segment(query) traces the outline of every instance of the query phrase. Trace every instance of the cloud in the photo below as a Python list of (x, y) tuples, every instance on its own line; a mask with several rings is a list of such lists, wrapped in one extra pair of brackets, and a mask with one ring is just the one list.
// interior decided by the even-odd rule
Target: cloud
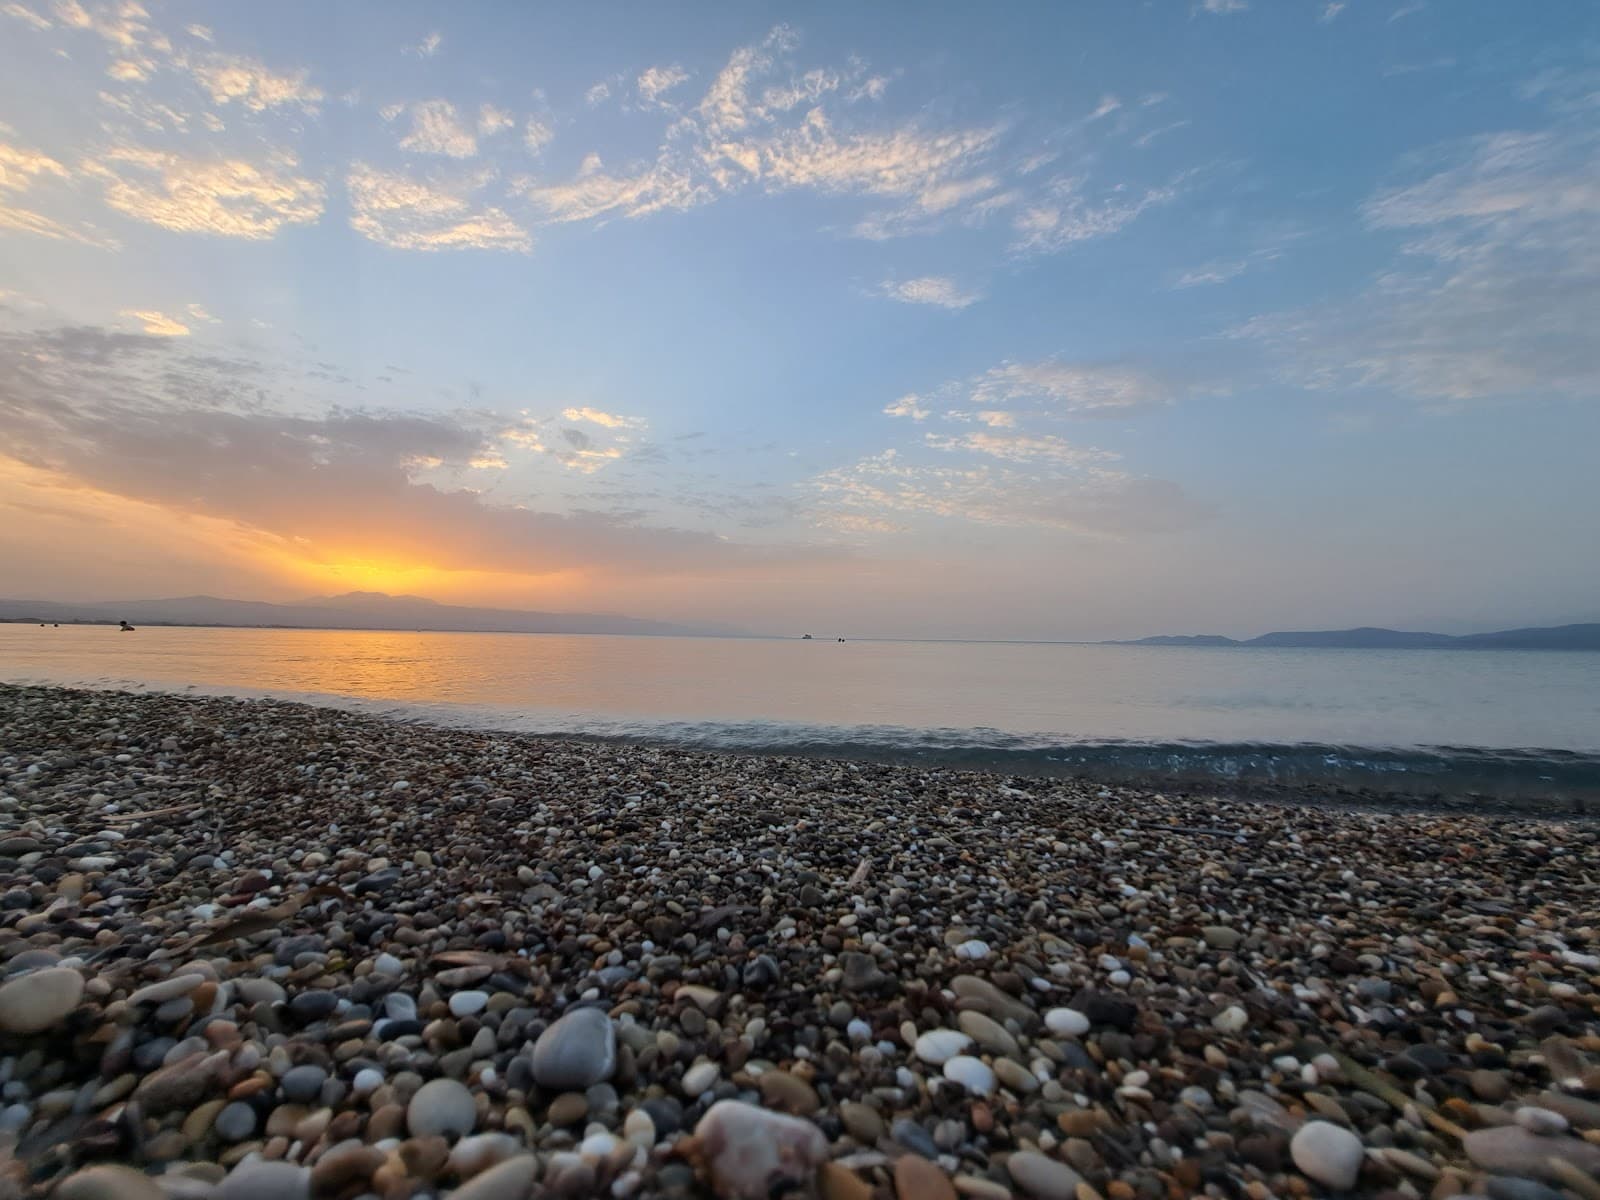
[(295, 106), (308, 113), (315, 113), (324, 98), (323, 90), (309, 83), (309, 71), (277, 72), (249, 57), (216, 55), (194, 64), (190, 70), (215, 103), (221, 104), (238, 103), (247, 110), (257, 113), (280, 107)]
[(1249, 267), (1249, 259), (1238, 260), (1216, 260), (1182, 273), (1172, 285), (1176, 289), (1183, 289), (1197, 286), (1221, 284), (1229, 281), (1244, 273)]
[(526, 252), (532, 248), (531, 235), (499, 207), (477, 205), (471, 197), (489, 178), (482, 174), (454, 181), (420, 180), (357, 162), (346, 177), (351, 213), (350, 226), (368, 239), (394, 249), (432, 251), (451, 249), (483, 249)]
[(514, 115), (489, 103), (480, 105), (477, 126), (479, 136), (485, 137), (492, 136), (515, 125)]
[(446, 100), (434, 99), (411, 104), (410, 111), (412, 122), (410, 132), (399, 142), (400, 148), (419, 153), (459, 158), (473, 157), (477, 152), (477, 142), (473, 130), (461, 120), (454, 105)]
[(144, 332), (151, 335), (165, 337), (182, 337), (189, 336), (191, 331), (189, 327), (159, 311), (151, 310), (123, 310), (122, 315), (139, 321), (142, 325)]
[(590, 107), (595, 107), (603, 103), (610, 98), (611, 90), (609, 82), (601, 81), (591, 86), (585, 93), (585, 103)]
[(676, 64), (661, 66), (652, 66), (639, 75), (636, 82), (636, 87), (640, 100), (646, 104), (658, 104), (662, 96), (688, 80), (689, 74)]
[(1225, 15), (1245, 11), (1248, 7), (1247, 0), (1204, 0), (1200, 7), (1206, 12), (1213, 15)]
[(1055, 435), (975, 431), (952, 435), (929, 433), (924, 436), (927, 446), (944, 451), (967, 451), (1012, 462), (1044, 461), (1069, 466), (1078, 466), (1115, 460), (1119, 456), (1109, 452), (1077, 445)]
[(616, 175), (605, 172), (598, 155), (589, 155), (575, 180), (564, 184), (544, 184), (528, 179), (519, 180), (514, 187), (540, 209), (547, 220), (558, 223), (599, 219), (615, 215), (634, 218), (669, 209), (686, 209), (710, 200), (712, 195), (705, 185), (695, 183), (685, 168), (666, 159), (632, 173)]
[(915, 421), (923, 421), (930, 415), (930, 411), (922, 405), (919, 397), (914, 394), (907, 394), (886, 406), (882, 411), (886, 415), (898, 417), (908, 417)]
[(1329, 24), (1348, 6), (1339, 0), (1328, 0), (1323, 9), (1318, 19), (1320, 23)]
[(1594, 165), (1600, 157), (1600, 138), (1581, 122), (1540, 132), (1502, 132), (1439, 148), (1422, 178), (1378, 192), (1362, 208), (1367, 225), (1377, 234), (1403, 237), (1396, 259), (1356, 302), (1261, 316), (1234, 330), (1234, 336), (1264, 344), (1291, 379), (1305, 387), (1369, 387), (1438, 408), (1479, 401), (1559, 397), (1588, 400), (1600, 393), (1600, 342), (1594, 337), (1592, 314), (1600, 309), (1600, 184)]
[(325, 195), (323, 184), (296, 174), (297, 160), (284, 152), (253, 162), (240, 158), (186, 158), (175, 153), (122, 146), (81, 165), (82, 172), (101, 181), (107, 205), (126, 215), (173, 231), (250, 239), (270, 238), (286, 225), (314, 223), (322, 214)]
[(585, 406), (577, 408), (568, 408), (563, 411), (563, 417), (569, 421), (585, 421), (610, 429), (640, 429), (645, 427), (647, 423), (644, 418), (619, 415)]
[(1103, 96), (1096, 108), (1091, 113), (1088, 118), (1090, 122), (1099, 120), (1113, 113), (1122, 107), (1122, 102), (1116, 96), (1107, 94)]
[(1110, 410), (1120, 410), (1167, 402), (1175, 397), (1169, 385), (1143, 369), (1112, 364), (1098, 364), (1053, 360), (1007, 363), (989, 370), (970, 383), (969, 402), (986, 409), (1008, 404), (1032, 404), (1051, 412), (1076, 414)]
[(67, 179), (70, 173), (61, 163), (43, 154), (0, 142), (0, 192), (19, 192), (27, 189), (42, 178), (49, 177)]
[[(707, 203), (756, 183), (773, 192), (804, 188), (827, 194), (886, 198), (901, 202), (901, 207), (873, 218), (873, 227), (887, 237), (993, 203), (999, 180), (972, 168), (995, 148), (1000, 128), (938, 129), (909, 125), (886, 129), (842, 128), (824, 109), (820, 101), (865, 79), (865, 63), (852, 59), (846, 71), (817, 68), (756, 89), (799, 42), (791, 30), (779, 25), (759, 42), (735, 49), (696, 105), (677, 114), (652, 158), (607, 170), (592, 153), (576, 176), (565, 183), (526, 177), (515, 184), (549, 222), (597, 221), (619, 216), (633, 218)], [(635, 81), (642, 95), (661, 95), (657, 87), (677, 78), (673, 68), (655, 67)]]
[(440, 32), (434, 31), (425, 36), (419, 43), (404, 48), (404, 53), (421, 58), (431, 58), (438, 52), (442, 44), (442, 36)]
[(52, 21), (30, 8), (14, 1), (0, 5), (0, 14), (8, 16), (22, 21), (36, 30), (42, 31), (52, 27)]
[(1046, 528), (1099, 537), (1123, 537), (1164, 533), (1187, 528), (1210, 515), (1206, 508), (1189, 499), (1177, 485), (1074, 462), (1046, 462), (1041, 469), (999, 466), (980, 461), (965, 466), (918, 463), (892, 449), (816, 476), (810, 484), (822, 505), (822, 522), (839, 528), (839, 516), (887, 523), (897, 516), (964, 520), (985, 525), (1025, 528)]
[(881, 286), (880, 293), (892, 299), (914, 304), (930, 305), (957, 310), (963, 309), (983, 298), (981, 293), (962, 290), (955, 281), (946, 277), (926, 276), (903, 281), (887, 281)]
[[(311, 413), (282, 412), (273, 405), (243, 411), (225, 398), (237, 391), (237, 371), (250, 369), (252, 382), (274, 386), (274, 376), (256, 364), (215, 364), (175, 348), (175, 339), (86, 328), (0, 334), (0, 440), (8, 455), (66, 482), (182, 514), (233, 523), (294, 561), (334, 563), (355, 559), (393, 561), (441, 569), (530, 573), (573, 570), (660, 574), (757, 569), (838, 556), (836, 552), (745, 543), (704, 532), (588, 512), (568, 514), (491, 501), (468, 487), (450, 485), (451, 473), (500, 469), (494, 419), (335, 409)], [(194, 400), (174, 398), (161, 380), (179, 367), (198, 373)]]
[(840, 135), (820, 110), (813, 109), (797, 129), (786, 131), (759, 146), (761, 167), (770, 182), (787, 187), (809, 187), (826, 193), (861, 192), (875, 196), (916, 196), (928, 211), (937, 212), (977, 192), (971, 189), (942, 194), (940, 189), (965, 182), (953, 179), (956, 173), (993, 145), (999, 131), (993, 127), (962, 130), (922, 131), (913, 127)]
[(537, 154), (555, 138), (555, 132), (551, 125), (539, 118), (531, 117), (527, 121), (524, 128), (524, 144), (531, 153)]
[(1082, 180), (1062, 179), (1053, 183), (1046, 198), (1020, 210), (1011, 222), (1016, 235), (1012, 248), (1017, 253), (1048, 253), (1061, 251), (1080, 241), (1111, 235), (1119, 231), (1151, 207), (1171, 202), (1178, 193), (1174, 186), (1150, 188), (1132, 196), (1120, 188), (1102, 200), (1092, 200), (1081, 193)]

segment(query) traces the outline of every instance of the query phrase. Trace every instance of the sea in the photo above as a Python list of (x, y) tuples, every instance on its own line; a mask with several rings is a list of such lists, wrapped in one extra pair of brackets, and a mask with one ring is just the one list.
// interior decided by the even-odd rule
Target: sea
[(1208, 648), (1051, 643), (715, 638), (153, 627), (125, 634), (112, 627), (0, 624), (0, 681), (298, 700), (450, 726), (725, 750), (800, 754), (1195, 787), (1320, 789), (1334, 793), (1545, 804), (1600, 812), (1600, 652)]

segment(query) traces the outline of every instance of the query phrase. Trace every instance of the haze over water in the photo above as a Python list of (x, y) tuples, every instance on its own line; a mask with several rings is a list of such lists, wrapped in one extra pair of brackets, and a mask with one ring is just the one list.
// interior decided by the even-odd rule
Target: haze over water
[(1064, 644), (667, 638), (347, 631), (145, 628), (129, 636), (104, 627), (0, 626), (0, 680), (307, 697), (451, 724), (550, 733), (643, 738), (711, 748), (770, 749), (936, 761), (1022, 772), (1086, 771), (1117, 777), (1208, 776), (1289, 783), (1328, 781), (1405, 790), (1502, 794), (1600, 792), (1600, 654), (1555, 652), (1169, 648)]

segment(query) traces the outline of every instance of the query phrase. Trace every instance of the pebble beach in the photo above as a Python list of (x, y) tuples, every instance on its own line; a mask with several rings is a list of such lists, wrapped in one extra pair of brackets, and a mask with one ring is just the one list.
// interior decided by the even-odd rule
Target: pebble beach
[(0, 686), (0, 1198), (243, 1200), (668, 1196), (1085, 1200), (1345, 1196), (1595, 1200), (1600, 1194), (1600, 823), (1422, 811), (1386, 812), (868, 763), (734, 755), (435, 728), (280, 702)]

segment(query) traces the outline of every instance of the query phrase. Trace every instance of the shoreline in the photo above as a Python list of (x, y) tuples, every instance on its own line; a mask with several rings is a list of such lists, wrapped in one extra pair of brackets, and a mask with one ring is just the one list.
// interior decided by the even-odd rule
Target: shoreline
[(5, 1073), (0, 1192), (43, 1196), (64, 1176), (122, 1165), (159, 1181), (150, 1197), (357, 1196), (703, 1195), (746, 1188), (735, 1153), (792, 1138), (788, 1169), (832, 1200), (896, 1194), (1141, 1200), (1180, 1195), (1466, 1194), (1496, 1177), (1576, 1187), (1562, 1169), (1600, 1179), (1600, 828), (1590, 822), (1461, 811), (1396, 811), (1165, 793), (1142, 787), (836, 759), (725, 753), (433, 726), (283, 701), (0, 685), (0, 1063)]
[[(1600, 818), (1600, 755), (1580, 751), (1451, 747), (1399, 747), (1274, 743), (1091, 741), (1019, 749), (918, 737), (962, 731), (808, 726), (771, 722), (771, 741), (728, 722), (644, 722), (644, 732), (591, 732), (570, 728), (519, 729), (496, 722), (517, 712), (492, 706), (165, 682), (0, 680), (0, 687), (311, 707), (393, 725), (482, 733), (500, 737), (622, 748), (654, 748), (692, 754), (863, 764), (911, 770), (947, 771), (1037, 783), (1055, 780), (1208, 801), (1227, 800), (1387, 813), (1449, 813), (1579, 820)], [(1286, 780), (1204, 769), (1204, 762), (1287, 758), (1314, 762), (1336, 757), (1358, 764), (1326, 774)], [(1540, 768), (1573, 776), (1537, 788), (1526, 775)], [(1524, 778), (1492, 780), (1490, 776), (1515, 761)], [(1471, 780), (1477, 786), (1449, 786), (1429, 771), (1452, 771), (1455, 784)], [(1162, 758), (1190, 760), (1186, 769), (1157, 764)], [(724, 729), (751, 740), (722, 741)]]

